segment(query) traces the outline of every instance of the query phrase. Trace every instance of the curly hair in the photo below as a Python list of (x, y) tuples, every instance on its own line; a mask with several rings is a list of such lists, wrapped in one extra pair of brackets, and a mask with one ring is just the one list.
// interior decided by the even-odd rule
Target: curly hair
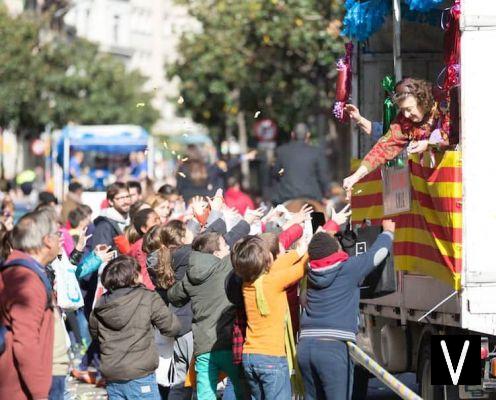
[(433, 107), (435, 103), (434, 97), (432, 91), (433, 88), (431, 83), (425, 80), (416, 78), (405, 78), (396, 84), (395, 88), (394, 99), (396, 103), (404, 99), (410, 95), (414, 96), (417, 101), (419, 107), (427, 114)]

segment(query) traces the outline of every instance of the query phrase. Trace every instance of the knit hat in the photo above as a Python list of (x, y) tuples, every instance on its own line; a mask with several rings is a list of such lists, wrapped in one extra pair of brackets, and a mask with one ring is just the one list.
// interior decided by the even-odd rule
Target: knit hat
[(309, 260), (317, 260), (325, 258), (336, 252), (340, 250), (339, 244), (337, 240), (333, 237), (326, 233), (322, 232), (319, 232), (314, 235), (309, 244), (308, 248)]

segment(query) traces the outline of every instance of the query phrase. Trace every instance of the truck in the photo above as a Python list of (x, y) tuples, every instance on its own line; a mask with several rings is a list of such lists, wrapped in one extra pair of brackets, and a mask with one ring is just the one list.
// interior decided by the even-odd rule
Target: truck
[[(440, 155), (422, 170), (432, 174), (424, 179), (417, 177), (410, 171), (410, 191), (417, 190), (416, 185), (427, 185), (423, 195), (440, 195), (442, 184), (455, 200), (441, 223), (453, 239), (447, 244), (441, 240), (442, 233), (433, 232), (438, 214), (414, 201), (410, 212), (423, 221), (425, 225), (413, 229), (408, 240), (424, 244), (427, 253), (407, 256), (403, 248), (402, 256), (394, 255), (397, 278), (397, 291), (388, 295), (373, 299), (362, 299), (360, 306), (361, 331), (358, 344), (391, 373), (415, 372), (419, 386), (419, 395), (425, 400), (483, 398), (496, 398), (496, 371), (491, 367), (496, 341), (496, 264), (491, 251), (495, 242), (490, 232), (490, 223), (496, 220), (495, 186), (491, 178), (493, 167), (491, 140), (493, 133), (493, 95), (496, 91), (496, 54), (493, 50), (496, 42), (496, 1), (482, 0), (462, 0), (460, 20), (461, 42), (461, 82), (458, 90), (460, 101), (460, 139), (457, 147)], [(418, 77), (437, 83), (443, 70), (443, 32), (440, 24), (454, 1), (447, 1), (441, 4), (437, 26), (400, 19), (400, 0), (393, 0), (392, 14), (380, 31), (355, 47), (353, 74), (353, 102), (358, 105), (363, 116), (376, 121), (382, 120), (383, 90), (380, 86), (381, 79), (388, 74)], [(431, 336), (439, 334), (472, 334), (481, 336), (481, 384), (477, 386), (432, 386), (430, 380), (433, 362), (431, 355)], [(352, 125), (352, 155), (359, 160), (373, 144)], [(365, 398), (369, 375), (358, 368), (355, 377), (354, 399)], [(384, 209), (364, 206), (363, 211), (353, 206), (354, 222), (359, 222), (363, 217), (382, 219)], [(443, 181), (440, 169), (453, 167), (458, 178), (449, 182)], [(411, 159), (409, 163), (430, 163), (429, 156)], [(362, 183), (363, 196), (374, 186), (371, 182)], [(400, 225), (406, 213), (399, 213), (393, 217)], [(426, 261), (431, 250), (434, 262)], [(381, 181), (380, 170), (374, 179)], [(431, 197), (435, 202), (444, 198)]]

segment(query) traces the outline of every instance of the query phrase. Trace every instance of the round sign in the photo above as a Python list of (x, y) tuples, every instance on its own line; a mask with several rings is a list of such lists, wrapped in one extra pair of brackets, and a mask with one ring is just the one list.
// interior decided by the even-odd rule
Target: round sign
[(39, 139), (37, 139), (33, 141), (31, 145), (31, 149), (34, 155), (39, 156), (43, 155), (45, 151), (45, 145), (43, 141)]
[(277, 137), (278, 131), (277, 126), (275, 122), (269, 119), (263, 119), (259, 121), (254, 125), (254, 132), (256, 137), (261, 141), (266, 142), (275, 141)]

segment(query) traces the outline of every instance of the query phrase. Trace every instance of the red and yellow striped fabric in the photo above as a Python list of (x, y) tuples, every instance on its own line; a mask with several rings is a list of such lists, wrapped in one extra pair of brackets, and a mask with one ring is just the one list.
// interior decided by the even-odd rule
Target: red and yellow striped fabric
[[(456, 290), (460, 289), (460, 276), (462, 264), (462, 182), (461, 151), (448, 151), (436, 155), (436, 167), (426, 166), (432, 160), (427, 156), (411, 155), (409, 160), (412, 197), (411, 211), (391, 216), (396, 223), (396, 229), (394, 249), (395, 265), (397, 269), (432, 276), (452, 285)], [(360, 223), (365, 219), (370, 219), (373, 224), (378, 224), (383, 217), (381, 172), (379, 168), (355, 185), (352, 198), (353, 224)], [(351, 167), (357, 168), (360, 162), (356, 161)]]

